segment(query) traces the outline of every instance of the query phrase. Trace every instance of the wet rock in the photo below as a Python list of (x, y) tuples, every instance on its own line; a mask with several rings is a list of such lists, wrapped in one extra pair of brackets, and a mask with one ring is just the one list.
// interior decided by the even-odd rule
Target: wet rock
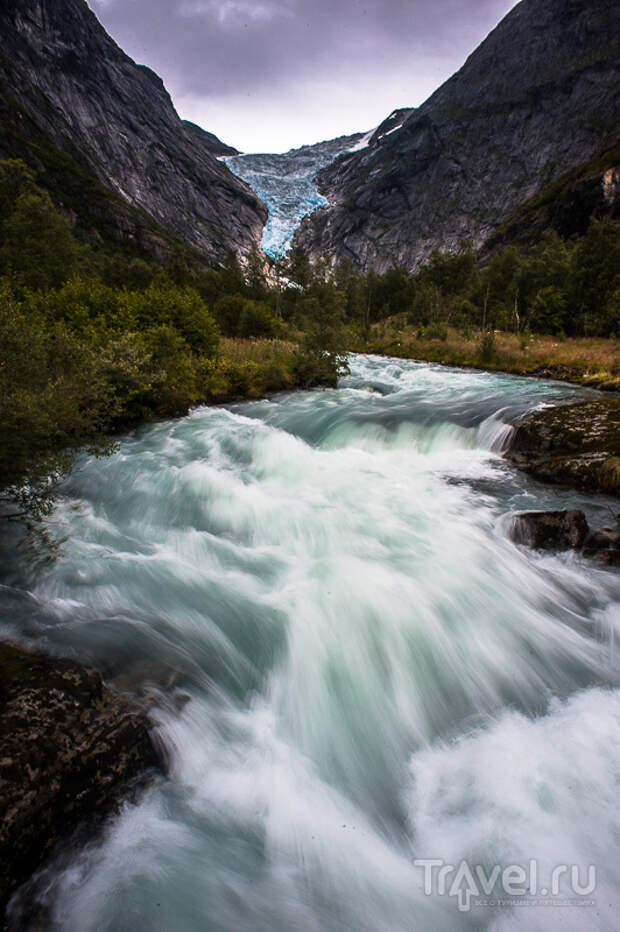
[(93, 822), (110, 812), (132, 785), (159, 764), (144, 712), (130, 700), (106, 687), (97, 672), (69, 659), (50, 658), (5, 644), (0, 644), (0, 906), (4, 908), (13, 891), (39, 868), (61, 842), (86, 821)]
[(513, 463), (543, 481), (573, 486), (614, 495), (620, 495), (620, 398), (603, 398), (590, 401), (558, 406), (529, 414), (518, 421), (506, 455)]
[(603, 528), (588, 535), (584, 545), (583, 554), (587, 557), (591, 558), (604, 565), (611, 566), (620, 566), (620, 517), (617, 523), (617, 529)]
[(575, 510), (524, 513), (514, 517), (511, 538), (517, 543), (526, 545), (535, 549), (554, 550), (581, 549), (590, 531), (583, 511)]

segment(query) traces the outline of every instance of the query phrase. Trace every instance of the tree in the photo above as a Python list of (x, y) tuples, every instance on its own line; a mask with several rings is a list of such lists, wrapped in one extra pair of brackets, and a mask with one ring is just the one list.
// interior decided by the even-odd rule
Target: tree
[(609, 218), (592, 221), (587, 233), (578, 243), (574, 252), (569, 290), (569, 300), (576, 313), (571, 329), (589, 335), (608, 336), (618, 331), (619, 323), (612, 294), (620, 287), (620, 226)]
[[(37, 290), (58, 287), (70, 277), (77, 267), (78, 247), (73, 237), (69, 222), (55, 209), (47, 192), (26, 188), (17, 197), (11, 210), (0, 226), (0, 274), (8, 275), (20, 286)], [(5, 196), (5, 206), (9, 199)]]
[(246, 260), (246, 288), (248, 297), (256, 301), (265, 301), (269, 296), (269, 291), (266, 278), (265, 269), (265, 257), (260, 253), (256, 244), (253, 243)]
[(243, 269), (239, 261), (237, 254), (234, 250), (229, 250), (224, 261), (221, 266), (221, 279), (223, 292), (226, 294), (244, 294), (246, 285)]

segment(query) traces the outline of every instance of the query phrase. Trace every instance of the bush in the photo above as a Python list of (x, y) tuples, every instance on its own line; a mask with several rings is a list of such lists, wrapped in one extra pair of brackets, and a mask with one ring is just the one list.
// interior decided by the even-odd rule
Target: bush
[(182, 289), (173, 285), (152, 283), (144, 292), (122, 292), (119, 303), (122, 314), (127, 321), (132, 320), (138, 328), (155, 324), (163, 325), (175, 328), (193, 351), (212, 358), (216, 354), (219, 341), (219, 329), (198, 292), (190, 288)]
[(425, 327), (420, 327), (417, 334), (421, 334), (421, 339), (446, 341), (448, 337), (448, 329), (447, 325), (441, 322), (431, 322)]
[(237, 335), (238, 328), (245, 304), (245, 298), (240, 294), (226, 295), (218, 299), (213, 306), (213, 314), (223, 335), (229, 337), (233, 337)]
[(271, 311), (270, 307), (266, 303), (249, 300), (245, 300), (243, 306), (237, 327), (236, 335), (242, 338), (260, 337), (265, 338), (272, 338), (278, 335), (281, 328), (280, 323)]
[(483, 333), (480, 343), (479, 352), (479, 358), (482, 363), (488, 363), (494, 358), (495, 352), (495, 336), (494, 331), (488, 331)]

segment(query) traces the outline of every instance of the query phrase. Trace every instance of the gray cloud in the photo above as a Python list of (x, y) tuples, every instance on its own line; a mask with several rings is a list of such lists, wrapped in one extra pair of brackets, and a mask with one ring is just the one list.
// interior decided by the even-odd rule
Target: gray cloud
[(369, 129), (396, 106), (417, 105), (457, 67), (513, 4), (506, 0), (275, 0), (89, 0), (92, 8), (118, 43), (135, 59), (148, 65), (162, 75), (182, 115), (194, 119), (244, 149), (269, 148), (274, 151), (346, 132)]

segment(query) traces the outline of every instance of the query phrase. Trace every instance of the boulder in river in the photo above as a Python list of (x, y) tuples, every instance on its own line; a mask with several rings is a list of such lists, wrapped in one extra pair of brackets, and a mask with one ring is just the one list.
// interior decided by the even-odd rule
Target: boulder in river
[(151, 741), (145, 712), (131, 700), (106, 687), (97, 672), (69, 659), (51, 658), (2, 643), (0, 650), (0, 907), (4, 909), (13, 891), (46, 861), (60, 842), (66, 840), (77, 826), (106, 816), (127, 790), (128, 786), (149, 769), (159, 766), (157, 753)]
[(607, 566), (620, 566), (620, 513), (616, 519), (616, 528), (602, 528), (591, 532), (584, 514), (581, 510), (569, 510), (521, 513), (513, 516), (510, 535), (514, 542), (534, 549), (558, 551), (571, 549), (579, 551), (584, 556)]
[(512, 529), (512, 539), (517, 543), (526, 545), (535, 549), (554, 550), (581, 549), (588, 536), (589, 530), (586, 518), (582, 510), (574, 510), (534, 512), (523, 513), (515, 516)]
[(614, 495), (620, 495), (620, 398), (601, 398), (570, 404), (564, 404), (527, 414), (517, 422), (506, 456), (516, 465), (543, 481), (573, 486)]
[(620, 566), (620, 515), (615, 530), (610, 528), (603, 528), (588, 535), (583, 548), (584, 556), (591, 558), (604, 565), (615, 566)]

